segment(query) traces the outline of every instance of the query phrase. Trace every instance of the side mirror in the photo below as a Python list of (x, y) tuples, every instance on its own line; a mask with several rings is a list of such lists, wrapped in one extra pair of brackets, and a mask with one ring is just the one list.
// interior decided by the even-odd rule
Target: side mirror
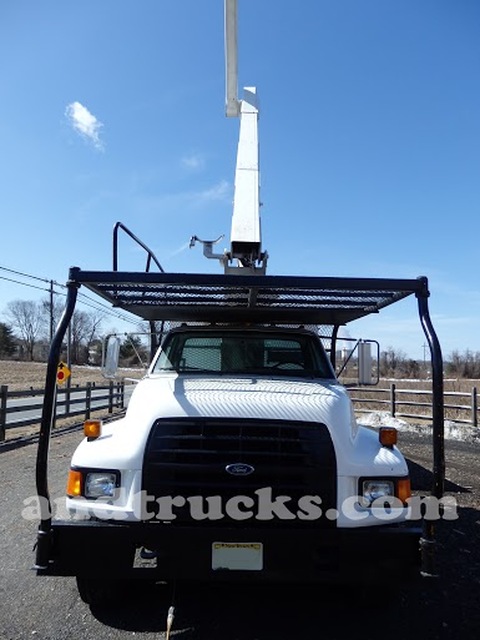
[(371, 344), (376, 345), (376, 362), (379, 363), (379, 346), (378, 342), (370, 340), (365, 341), (361, 340), (358, 343), (358, 384), (363, 385), (374, 385), (378, 383), (379, 379), (378, 365), (377, 368), (376, 374), (374, 374), (374, 361), (372, 357), (372, 353)]
[(102, 375), (106, 378), (111, 379), (115, 379), (118, 369), (121, 341), (119, 336), (115, 335), (110, 335), (106, 337), (103, 345), (102, 362)]

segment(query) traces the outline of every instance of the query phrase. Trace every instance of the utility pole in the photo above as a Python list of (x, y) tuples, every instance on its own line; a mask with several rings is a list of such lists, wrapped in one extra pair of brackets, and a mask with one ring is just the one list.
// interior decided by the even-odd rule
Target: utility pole
[(53, 284), (54, 284), (53, 280), (50, 280), (50, 343), (52, 342), (54, 334), (54, 295)]

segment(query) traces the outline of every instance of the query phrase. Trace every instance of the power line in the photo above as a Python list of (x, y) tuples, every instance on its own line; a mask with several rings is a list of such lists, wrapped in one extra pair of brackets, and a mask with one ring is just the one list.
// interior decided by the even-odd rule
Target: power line
[[(62, 289), (67, 289), (66, 285), (57, 282), (51, 279), (43, 278), (30, 274), (2, 266), (0, 266), (0, 270), (8, 272), (18, 276), (49, 284), (48, 288), (42, 287), (32, 284), (4, 276), (0, 276), (0, 279), (6, 281), (19, 285), (46, 292), (66, 297), (66, 293), (59, 291), (53, 291), (53, 287), (58, 287)], [(86, 294), (79, 292), (79, 298), (85, 298), (89, 302), (85, 302), (79, 299), (79, 304), (82, 304), (98, 311), (102, 311), (111, 317), (136, 326), (140, 324), (138, 320), (131, 318), (116, 311), (100, 302), (88, 297)]]
[(13, 274), (39, 281), (50, 283), (52, 281), (51, 280), (44, 278), (42, 278), (11, 269), (6, 267), (0, 266), (0, 270), (3, 270)]
[[(138, 321), (123, 314), (91, 298), (79, 291), (78, 296), (78, 304), (84, 305), (97, 311), (100, 311), (112, 317), (123, 321), (127, 323), (137, 325)], [(53, 292), (57, 295), (61, 296), (66, 297), (67, 294), (63, 292)], [(85, 301), (81, 298), (85, 298)]]
[(91, 298), (85, 294), (79, 292), (79, 298), (84, 298), (89, 302), (84, 302), (83, 300), (79, 300), (79, 303), (104, 312), (112, 316), (131, 324), (138, 324), (138, 320), (135, 320), (117, 311), (112, 310), (111, 308), (106, 305)]
[(44, 288), (40, 287), (27, 283), (26, 283), (2, 276), (0, 276), (0, 279), (3, 280), (17, 284), (29, 287), (35, 289), (43, 291), (49, 291), (49, 289)]

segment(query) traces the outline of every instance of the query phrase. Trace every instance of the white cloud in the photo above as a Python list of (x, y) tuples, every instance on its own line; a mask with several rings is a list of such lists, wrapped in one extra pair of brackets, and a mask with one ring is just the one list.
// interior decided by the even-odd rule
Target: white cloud
[(65, 114), (70, 124), (76, 132), (93, 145), (97, 150), (104, 150), (104, 145), (100, 138), (100, 131), (103, 125), (86, 107), (76, 100), (66, 106)]
[(230, 194), (230, 186), (227, 180), (222, 180), (211, 187), (204, 190), (193, 195), (204, 201), (223, 201), (227, 199)]
[(212, 207), (232, 204), (232, 185), (226, 180), (221, 180), (202, 189), (161, 193), (156, 195), (146, 194), (141, 191), (129, 194), (130, 210), (137, 215), (144, 215), (183, 216), (197, 212), (203, 212), (207, 211), (211, 214)]
[(194, 153), (194, 152), (185, 156), (181, 159), (182, 165), (189, 169), (194, 170), (202, 170), (205, 166), (205, 158), (199, 153)]

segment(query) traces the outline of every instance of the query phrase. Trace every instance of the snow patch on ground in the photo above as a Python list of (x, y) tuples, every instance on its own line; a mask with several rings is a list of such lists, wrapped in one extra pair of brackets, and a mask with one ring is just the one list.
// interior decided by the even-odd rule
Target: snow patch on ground
[[(364, 414), (357, 418), (358, 424), (375, 428), (383, 426), (389, 426), (397, 428), (400, 431), (406, 431), (430, 435), (432, 430), (432, 424), (420, 424), (408, 422), (405, 420), (393, 417), (387, 411), (376, 411)], [(445, 439), (457, 440), (469, 442), (480, 442), (480, 427), (473, 427), (469, 425), (457, 423), (453, 421), (447, 420), (444, 423), (444, 431)]]

